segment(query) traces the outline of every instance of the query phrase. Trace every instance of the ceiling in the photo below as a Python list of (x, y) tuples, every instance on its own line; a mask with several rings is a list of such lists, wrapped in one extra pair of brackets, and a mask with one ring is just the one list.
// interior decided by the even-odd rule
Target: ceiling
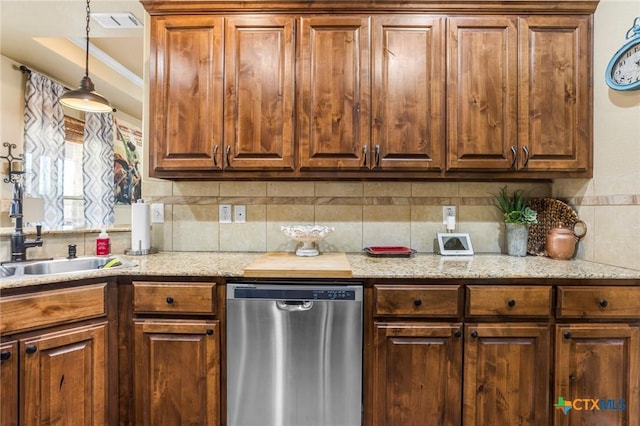
[[(75, 90), (84, 75), (85, 66), (86, 0), (0, 0), (0, 53), (13, 60), (45, 75)], [(144, 29), (104, 29), (95, 20), (90, 19), (90, 43), (104, 53), (99, 60), (92, 54), (89, 59), (89, 75), (95, 86), (95, 91), (106, 97), (116, 109), (140, 120), (142, 116), (143, 87)], [(118, 1), (114, 0), (92, 0), (90, 4), (91, 12), (130, 12), (143, 24), (146, 13), (139, 0)]]

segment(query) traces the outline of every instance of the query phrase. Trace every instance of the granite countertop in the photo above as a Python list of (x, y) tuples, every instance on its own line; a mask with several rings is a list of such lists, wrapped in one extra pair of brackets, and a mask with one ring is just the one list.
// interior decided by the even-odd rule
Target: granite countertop
[[(359, 253), (348, 253), (347, 257), (352, 269), (352, 277), (356, 279), (418, 278), (441, 279), (623, 279), (640, 280), (640, 270), (628, 269), (580, 260), (561, 261), (536, 256), (515, 257), (498, 254), (481, 254), (453, 257), (419, 253), (409, 258), (374, 258), (365, 256)], [(206, 252), (162, 252), (144, 256), (120, 256), (135, 263), (136, 266), (129, 268), (98, 270), (46, 276), (27, 276), (0, 279), (0, 290), (4, 289), (29, 286), (76, 279), (84, 279), (117, 276), (178, 276), (190, 277), (207, 276), (242, 277), (245, 267), (264, 253)]]

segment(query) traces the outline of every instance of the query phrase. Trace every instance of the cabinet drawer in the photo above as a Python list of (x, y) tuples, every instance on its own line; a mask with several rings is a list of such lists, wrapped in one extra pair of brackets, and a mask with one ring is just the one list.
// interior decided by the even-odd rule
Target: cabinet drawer
[(29, 294), (4, 297), (0, 300), (0, 310), (1, 314), (0, 333), (5, 334), (12, 332), (37, 328), (75, 321), (98, 317), (106, 315), (106, 283), (57, 290), (43, 291)]
[(145, 282), (134, 282), (134, 299), (133, 304), (134, 312), (139, 313), (169, 313), (192, 314), (216, 314), (216, 296), (215, 292), (216, 284), (209, 282), (205, 283), (183, 282), (167, 283)]
[(601, 286), (591, 287), (566, 287), (560, 286), (558, 289), (558, 317), (573, 318), (640, 318), (640, 287)]
[(551, 313), (552, 293), (552, 286), (479, 286), (471, 285), (467, 287), (467, 315), (472, 316), (493, 316), (497, 315), (515, 317), (549, 317)]
[(425, 317), (458, 317), (459, 286), (455, 285), (431, 286), (376, 285), (374, 288), (375, 310), (376, 315), (412, 316)]

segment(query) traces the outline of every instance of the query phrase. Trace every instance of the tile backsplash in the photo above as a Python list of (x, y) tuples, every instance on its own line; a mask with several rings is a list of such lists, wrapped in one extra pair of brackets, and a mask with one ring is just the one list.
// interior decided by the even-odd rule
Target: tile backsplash
[[(293, 251), (297, 245), (280, 231), (281, 225), (302, 224), (319, 224), (335, 226), (336, 230), (321, 243), (321, 250), (357, 252), (368, 246), (381, 245), (396, 245), (409, 246), (421, 252), (433, 252), (436, 233), (446, 231), (442, 222), (442, 205), (453, 205), (457, 207), (457, 232), (469, 232), (476, 252), (500, 252), (502, 248), (502, 218), (493, 204), (492, 194), (506, 183), (447, 182), (171, 182), (150, 180), (143, 184), (145, 202), (165, 203), (165, 224), (153, 224), (152, 241), (160, 250), (189, 251)], [(218, 223), (218, 204), (245, 205), (247, 210), (247, 223)], [(530, 192), (533, 197), (551, 196), (551, 183), (540, 183), (508, 183), (509, 192), (520, 188)]]

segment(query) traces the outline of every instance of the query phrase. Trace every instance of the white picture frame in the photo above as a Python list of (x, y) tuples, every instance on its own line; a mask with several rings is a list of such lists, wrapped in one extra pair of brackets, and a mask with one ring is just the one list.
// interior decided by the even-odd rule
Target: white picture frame
[(470, 235), (467, 233), (438, 233), (437, 236), (439, 251), (439, 255), (452, 255), (456, 256), (465, 255), (473, 255), (474, 253)]

